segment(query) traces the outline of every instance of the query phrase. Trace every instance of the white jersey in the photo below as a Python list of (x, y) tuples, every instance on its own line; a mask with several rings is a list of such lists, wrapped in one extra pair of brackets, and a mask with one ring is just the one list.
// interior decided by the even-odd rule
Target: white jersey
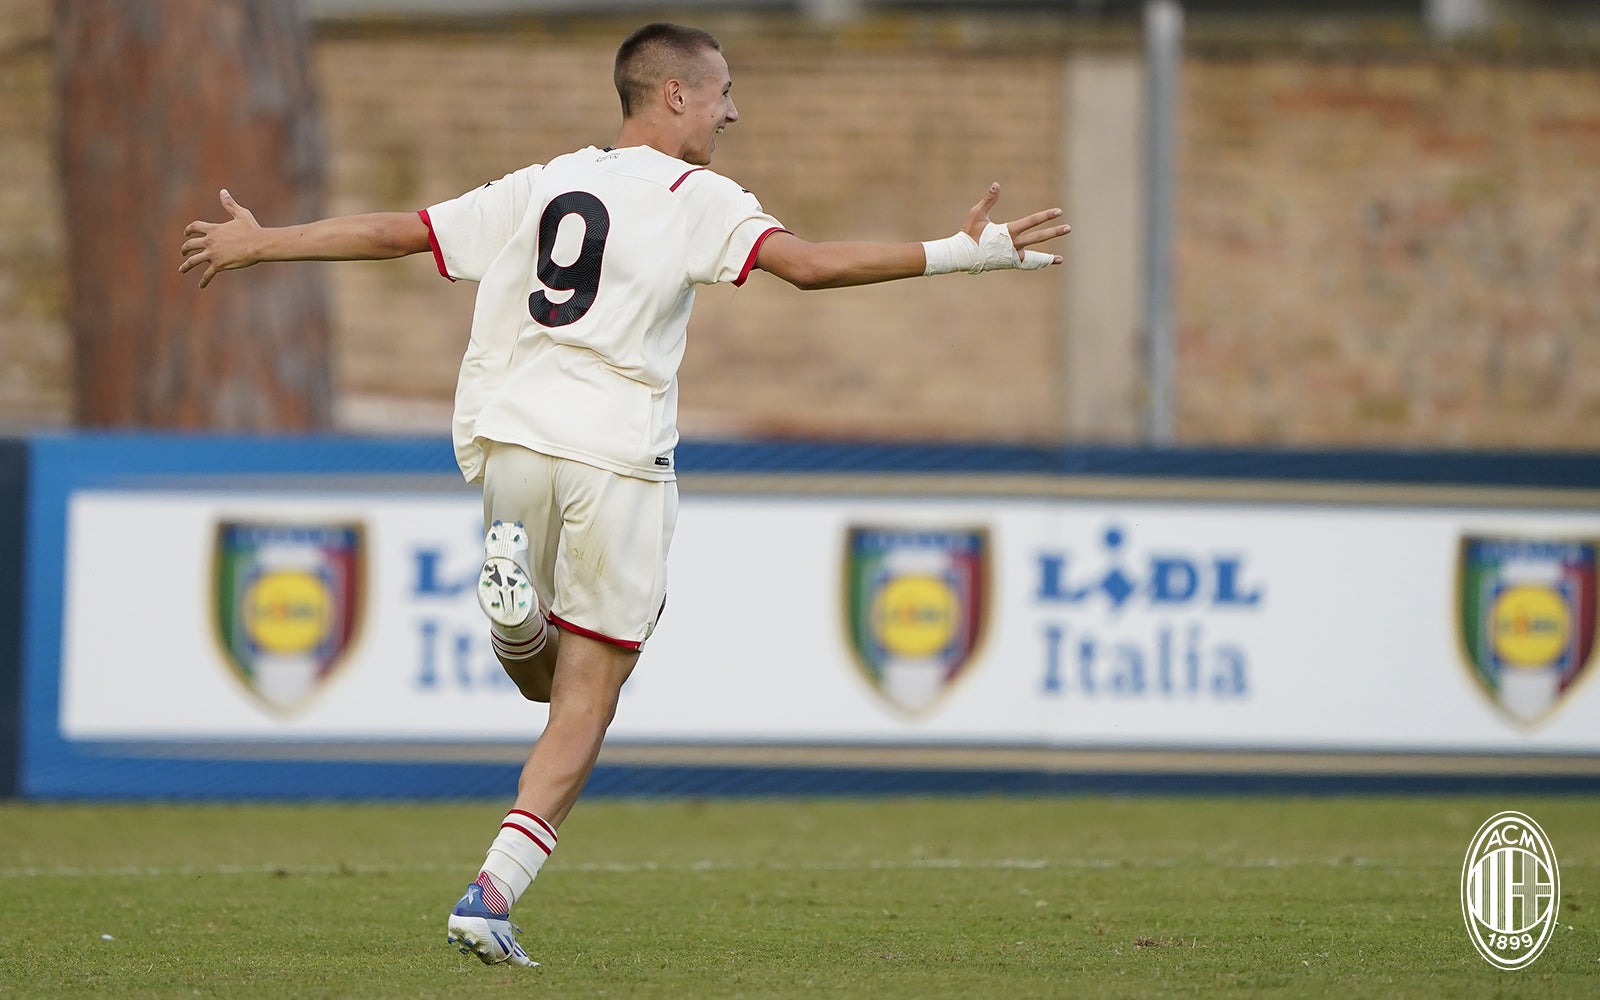
[(764, 238), (783, 227), (733, 181), (648, 147), (601, 150), (592, 146), (513, 173), (423, 212), (440, 272), (448, 277), (479, 281), (471, 333), (457, 388), (453, 436), (459, 465), (468, 482), (482, 478), (485, 442), (505, 442), (630, 476), (654, 480), (674, 480), (677, 380), (696, 285), (746, 280)]

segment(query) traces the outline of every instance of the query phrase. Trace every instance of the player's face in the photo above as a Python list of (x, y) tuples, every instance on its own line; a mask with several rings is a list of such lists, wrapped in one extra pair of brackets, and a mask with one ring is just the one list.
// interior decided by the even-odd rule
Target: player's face
[(703, 63), (704, 73), (698, 83), (687, 89), (688, 132), (684, 160), (699, 165), (709, 165), (716, 146), (716, 137), (726, 125), (736, 122), (739, 116), (731, 96), (731, 80), (726, 62), (720, 52), (707, 50)]

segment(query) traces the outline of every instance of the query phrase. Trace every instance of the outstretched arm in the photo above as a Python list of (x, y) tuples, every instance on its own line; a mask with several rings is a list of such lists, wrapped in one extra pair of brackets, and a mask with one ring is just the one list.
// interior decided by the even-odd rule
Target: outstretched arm
[(763, 242), (756, 265), (802, 289), (813, 289), (854, 286), (957, 270), (977, 271), (1008, 268), (1032, 269), (1063, 263), (1061, 256), (1027, 251), (1028, 247), (1068, 234), (1070, 225), (1045, 225), (1063, 214), (1059, 208), (1046, 209), (1001, 225), (991, 223), (990, 213), (998, 199), (1000, 187), (996, 182), (970, 211), (964, 227), (954, 238), (930, 243), (810, 242), (786, 232), (774, 233)]
[(402, 212), (366, 214), (336, 217), (294, 226), (275, 228), (262, 228), (249, 210), (237, 204), (225, 189), (220, 194), (222, 205), (232, 218), (223, 223), (191, 222), (186, 228), (181, 251), (184, 257), (180, 272), (202, 267), (199, 286), (204, 288), (220, 271), (251, 266), (260, 262), (302, 260), (366, 260), (389, 259), (430, 250), (428, 227), (417, 214)]

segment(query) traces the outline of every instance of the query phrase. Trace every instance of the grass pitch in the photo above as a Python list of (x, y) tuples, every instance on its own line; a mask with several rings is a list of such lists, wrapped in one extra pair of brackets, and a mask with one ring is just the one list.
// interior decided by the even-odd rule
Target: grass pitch
[[(975, 998), (1200, 996), (1491, 997), (1600, 996), (1600, 800), (1583, 796), (1511, 801), (1449, 798), (1066, 798), (582, 802), (562, 831), (562, 846), (515, 913), (539, 970), (490, 969), (444, 945), (444, 919), (496, 830), (504, 804), (479, 802), (417, 805), (0, 805), (0, 995), (11, 997), (768, 997)], [(1561, 927), (1540, 960), (1522, 972), (1499, 972), (1475, 954), (1461, 921), (1458, 883), (1463, 856), (1479, 823), (1506, 807), (1529, 813), (1550, 835), (1562, 869)]]

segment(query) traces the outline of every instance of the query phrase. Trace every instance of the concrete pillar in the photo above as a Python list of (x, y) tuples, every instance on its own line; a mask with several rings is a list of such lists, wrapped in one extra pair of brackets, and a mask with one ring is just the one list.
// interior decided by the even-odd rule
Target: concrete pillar
[(1074, 227), (1061, 248), (1068, 268), (1062, 378), (1064, 439), (1075, 442), (1137, 442), (1142, 435), (1142, 358), (1141, 315), (1144, 74), (1138, 55), (1085, 53), (1069, 56), (1064, 75), (1067, 115), (1062, 159), (1066, 166), (1065, 219)]

